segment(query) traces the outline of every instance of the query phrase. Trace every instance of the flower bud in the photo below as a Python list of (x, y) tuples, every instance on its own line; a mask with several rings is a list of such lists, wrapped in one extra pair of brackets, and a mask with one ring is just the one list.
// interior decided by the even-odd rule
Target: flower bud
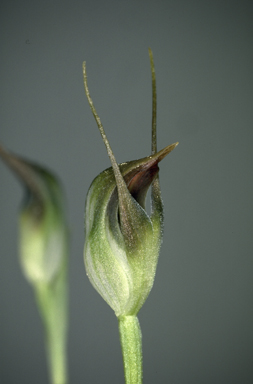
[[(86, 238), (84, 255), (86, 271), (89, 278), (94, 287), (115, 312), (116, 316), (137, 314), (145, 301), (153, 285), (162, 236), (163, 214), (161, 200), (159, 208), (157, 203), (149, 217), (145, 209), (145, 199), (148, 188), (156, 177), (158, 172), (158, 163), (178, 144), (173, 144), (153, 155), (140, 160), (120, 164), (119, 168), (126, 186), (126, 196), (119, 195), (112, 167), (101, 173), (93, 182), (88, 192), (86, 203)], [(154, 206), (155, 198), (152, 194), (152, 201)], [(122, 207), (120, 208), (120, 197)]]
[[(112, 166), (97, 176), (91, 185), (86, 199), (84, 260), (87, 274), (94, 287), (115, 312), (116, 316), (136, 315), (144, 303), (153, 285), (162, 237), (163, 219), (163, 209), (158, 176), (158, 163), (170, 152), (176, 147), (178, 143), (172, 144), (157, 153), (156, 146), (156, 96), (155, 77), (152, 53), (150, 50), (150, 55), (152, 74), (153, 96), (152, 151), (152, 155), (142, 159), (125, 163), (118, 165), (116, 161), (90, 96), (88, 88), (85, 63), (83, 64), (84, 84), (87, 98), (106, 147)], [(147, 190), (151, 185), (151, 215), (149, 216), (145, 209), (145, 201)]]
[(19, 254), (22, 269), (27, 280), (31, 283), (34, 290), (36, 300), (45, 328), (45, 338), (51, 383), (67, 383), (67, 377), (67, 352), (68, 303), (67, 263), (68, 255), (68, 239), (67, 226), (64, 214), (62, 192), (61, 187), (55, 176), (45, 169), (37, 165), (13, 155), (0, 146), (0, 156), (19, 178), (25, 187), (26, 193), (20, 212), (19, 220), (20, 250)]
[(19, 178), (25, 187), (25, 198), (21, 206), (19, 219), (20, 261), (25, 276), (30, 283), (50, 282), (59, 271), (66, 253), (66, 226), (63, 214), (62, 194), (59, 182), (50, 172), (37, 165), (20, 158), (6, 151), (0, 146), (0, 154), (3, 159)]

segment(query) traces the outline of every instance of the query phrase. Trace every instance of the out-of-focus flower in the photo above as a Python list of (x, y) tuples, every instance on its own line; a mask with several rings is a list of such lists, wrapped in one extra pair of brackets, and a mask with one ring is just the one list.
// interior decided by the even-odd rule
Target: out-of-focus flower
[(66, 348), (68, 315), (67, 313), (68, 299), (67, 266), (68, 252), (68, 231), (64, 213), (63, 194), (61, 186), (58, 180), (51, 172), (40, 166), (23, 159), (7, 151), (0, 145), (0, 156), (20, 180), (25, 188), (25, 197), (20, 209), (19, 220), (19, 253), (21, 266), (25, 276), (34, 289), (36, 299), (45, 328), (46, 343), (50, 374), (52, 384), (67, 384)]
[(66, 252), (66, 224), (64, 216), (63, 199), (61, 187), (56, 177), (49, 171), (39, 166), (12, 154), (0, 146), (0, 154), (3, 159), (21, 181), (25, 188), (25, 196), (20, 210), (19, 223), (20, 245), (20, 260), (23, 271), (28, 281), (34, 284), (42, 282), (50, 282), (59, 271)]

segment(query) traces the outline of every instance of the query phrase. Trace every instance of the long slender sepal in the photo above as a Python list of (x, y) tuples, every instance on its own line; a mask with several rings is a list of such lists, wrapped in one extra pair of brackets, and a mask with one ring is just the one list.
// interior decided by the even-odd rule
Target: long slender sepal
[(157, 152), (157, 104), (157, 100), (156, 83), (156, 79), (154, 63), (152, 50), (149, 47), (149, 53), (151, 70), (152, 82), (152, 126), (151, 145), (151, 153), (153, 154)]

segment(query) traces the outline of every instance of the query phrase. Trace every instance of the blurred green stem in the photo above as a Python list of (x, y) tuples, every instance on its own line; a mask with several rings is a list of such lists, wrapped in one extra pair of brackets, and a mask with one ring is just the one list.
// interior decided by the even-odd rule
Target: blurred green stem
[(142, 384), (142, 338), (141, 331), (139, 323), (137, 316), (121, 316), (118, 318), (119, 324), (119, 329), (120, 337), (123, 359), (125, 379), (126, 384)]
[(51, 384), (68, 384), (67, 373), (67, 354), (66, 350), (67, 338), (67, 313), (68, 297), (66, 279), (66, 261), (62, 266), (61, 270), (54, 280), (50, 284), (46, 283), (36, 284), (35, 289), (37, 302), (40, 310), (45, 329), (45, 336), (46, 348)]

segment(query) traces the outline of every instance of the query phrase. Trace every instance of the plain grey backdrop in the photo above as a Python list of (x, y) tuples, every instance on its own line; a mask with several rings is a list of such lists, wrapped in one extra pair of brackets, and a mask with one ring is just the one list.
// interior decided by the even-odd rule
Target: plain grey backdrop
[[(97, 174), (110, 165), (105, 148), (86, 100), (82, 78), (82, 62), (86, 60), (90, 92), (118, 162), (136, 159), (150, 155), (151, 104), (151, 81), (148, 47), (153, 49), (157, 78), (158, 106), (158, 149), (179, 140), (179, 145), (160, 165), (160, 177), (165, 210), (164, 239), (153, 289), (139, 315), (143, 336), (144, 384), (253, 384), (253, 260), (252, 163), (253, 127), (253, 1), (185, 1), (181, 0), (132, 1), (86, 1), (32, 1), (2, 0), (0, 7), (0, 141), (10, 150), (48, 167), (58, 174), (64, 184), (67, 203), (66, 208), (71, 234), (70, 274), (70, 327), (68, 344), (70, 384), (87, 383), (124, 383), (122, 360), (115, 315), (89, 283), (83, 265), (84, 223), (84, 202), (89, 185)], [(48, 379), (41, 324), (30, 287), (23, 277), (18, 262), (17, 215), (24, 191), (4, 164), (0, 165), (0, 384), (46, 384)]]

